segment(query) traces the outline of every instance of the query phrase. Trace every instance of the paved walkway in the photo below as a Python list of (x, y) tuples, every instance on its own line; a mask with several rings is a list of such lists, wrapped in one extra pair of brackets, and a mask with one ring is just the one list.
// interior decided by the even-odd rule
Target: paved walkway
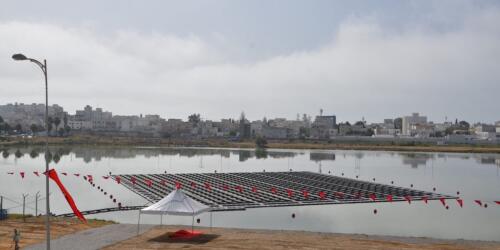
[[(114, 224), (98, 228), (86, 230), (73, 234), (64, 236), (60, 238), (51, 241), (51, 249), (58, 250), (66, 250), (70, 249), (75, 250), (90, 250), (99, 249), (104, 247), (127, 239), (136, 236), (137, 232), (137, 225), (131, 224)], [(27, 249), (34, 250), (45, 249), (45, 242), (24, 248)], [(149, 225), (141, 225), (141, 233), (142, 233), (148, 230), (153, 226)]]

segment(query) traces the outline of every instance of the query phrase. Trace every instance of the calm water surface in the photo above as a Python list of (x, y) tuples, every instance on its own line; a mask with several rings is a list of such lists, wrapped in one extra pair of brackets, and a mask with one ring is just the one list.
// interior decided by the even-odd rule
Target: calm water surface
[[(74, 147), (70, 148), (51, 148), (60, 158), (58, 162), (50, 164), (60, 172), (67, 172), (68, 176), (59, 175), (81, 210), (88, 210), (116, 206), (109, 197), (110, 193), (124, 205), (146, 205), (147, 201), (115, 182), (101, 178), (109, 173), (118, 174), (189, 173), (279, 171), (309, 171), (355, 178), (389, 184), (393, 180), (395, 185), (409, 187), (412, 183), (416, 189), (431, 191), (435, 187), (439, 193), (455, 195), (459, 192), (465, 206), (461, 209), (455, 201), (448, 200), (449, 210), (445, 209), (439, 201), (430, 201), (427, 205), (422, 202), (333, 205), (249, 209), (245, 211), (208, 213), (200, 215), (200, 226), (209, 226), (211, 215), (213, 226), (222, 227), (303, 230), (310, 231), (427, 237), (453, 239), (493, 240), (500, 241), (500, 207), (491, 201), (500, 200), (500, 154), (413, 153), (325, 150), (269, 150), (263, 154), (257, 154), (252, 150), (200, 148), (106, 148)], [(10, 148), (3, 150), (0, 160), (0, 195), (4, 196), (4, 208), (9, 208), (9, 212), (21, 212), (22, 195), (27, 193), (27, 211), (34, 214), (35, 194), (39, 191), (43, 197), (45, 178), (36, 177), (32, 171), (44, 171), (43, 148)], [(137, 223), (137, 210), (93, 215), (87, 218), (111, 219), (123, 223)], [(51, 211), (57, 214), (71, 212), (65, 200), (55, 185), (51, 182)], [(74, 173), (94, 175), (96, 184), (104, 188), (108, 195), (104, 195), (81, 178), (75, 177)], [(170, 216), (164, 217), (163, 223), (190, 224), (191, 218)], [(141, 218), (142, 223), (160, 224), (160, 217), (146, 215)], [(488, 208), (479, 207), (473, 200), (489, 201)], [(38, 203), (39, 213), (43, 213), (44, 199)], [(23, 180), (19, 174), (20, 170), (27, 173)], [(296, 219), (291, 218), (292, 213), (296, 213)], [(375, 208), (379, 213), (373, 214)]]

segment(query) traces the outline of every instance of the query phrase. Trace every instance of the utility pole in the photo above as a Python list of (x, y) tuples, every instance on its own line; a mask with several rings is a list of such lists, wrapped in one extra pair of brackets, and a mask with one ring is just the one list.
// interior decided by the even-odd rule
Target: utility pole
[(26, 197), (29, 195), (27, 194), (23, 194), (23, 222), (26, 222), (25, 217), (25, 203)]
[(38, 202), (39, 190), (36, 194), (35, 199), (35, 217), (39, 216), (38, 215)]

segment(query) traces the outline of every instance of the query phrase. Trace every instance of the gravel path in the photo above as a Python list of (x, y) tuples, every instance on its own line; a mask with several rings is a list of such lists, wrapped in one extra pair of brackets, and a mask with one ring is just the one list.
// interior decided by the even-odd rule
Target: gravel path
[[(132, 237), (136, 236), (137, 232), (137, 225), (131, 224), (114, 224), (106, 226), (83, 231), (73, 234), (64, 236), (60, 238), (51, 241), (51, 249), (58, 250), (66, 250), (70, 249), (75, 250), (92, 250), (101, 248)], [(27, 249), (34, 250), (45, 249), (45, 243), (42, 243), (24, 248)], [(147, 225), (141, 225), (141, 233), (142, 233), (148, 230), (153, 226)]]

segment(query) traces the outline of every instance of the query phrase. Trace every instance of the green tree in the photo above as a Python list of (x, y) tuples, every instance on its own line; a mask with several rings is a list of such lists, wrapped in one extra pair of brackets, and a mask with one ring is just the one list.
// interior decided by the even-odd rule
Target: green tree
[(465, 129), (469, 129), (470, 128), (470, 124), (468, 122), (464, 121), (460, 121), (458, 124), (461, 128)]
[(70, 130), (71, 132), (71, 127), (67, 125), (66, 126), (65, 124), (64, 129), (67, 135), (68, 133), (69, 135)]
[(195, 124), (199, 123), (201, 121), (200, 114), (196, 114), (197, 113), (193, 114), (192, 113), (189, 117), (188, 115), (188, 122)]
[(58, 128), (61, 122), (61, 119), (59, 117), (55, 117), (53, 121), (53, 122), (55, 126), (55, 131), (57, 132), (59, 131)]
[(38, 132), (38, 126), (35, 124), (31, 124), (30, 129), (34, 135)]
[(401, 131), (402, 127), (402, 118), (398, 118), (394, 119), (394, 125), (395, 129), (400, 129)]
[(47, 123), (46, 125), (48, 129), (48, 133), (50, 133), (46, 136), (50, 136), (49, 135), (52, 130), (53, 124), (52, 126), (53, 122), (53, 118), (49, 116), (48, 119)]
[(16, 123), (15, 130), (17, 133), (21, 133), (22, 131), (22, 125), (18, 123), (17, 125)]
[(257, 148), (266, 148), (267, 146), (267, 140), (264, 138), (259, 136), (259, 137), (256, 138), (255, 143)]
[(63, 136), (65, 132), (65, 129), (63, 128), (59, 128), (58, 133), (59, 136)]

